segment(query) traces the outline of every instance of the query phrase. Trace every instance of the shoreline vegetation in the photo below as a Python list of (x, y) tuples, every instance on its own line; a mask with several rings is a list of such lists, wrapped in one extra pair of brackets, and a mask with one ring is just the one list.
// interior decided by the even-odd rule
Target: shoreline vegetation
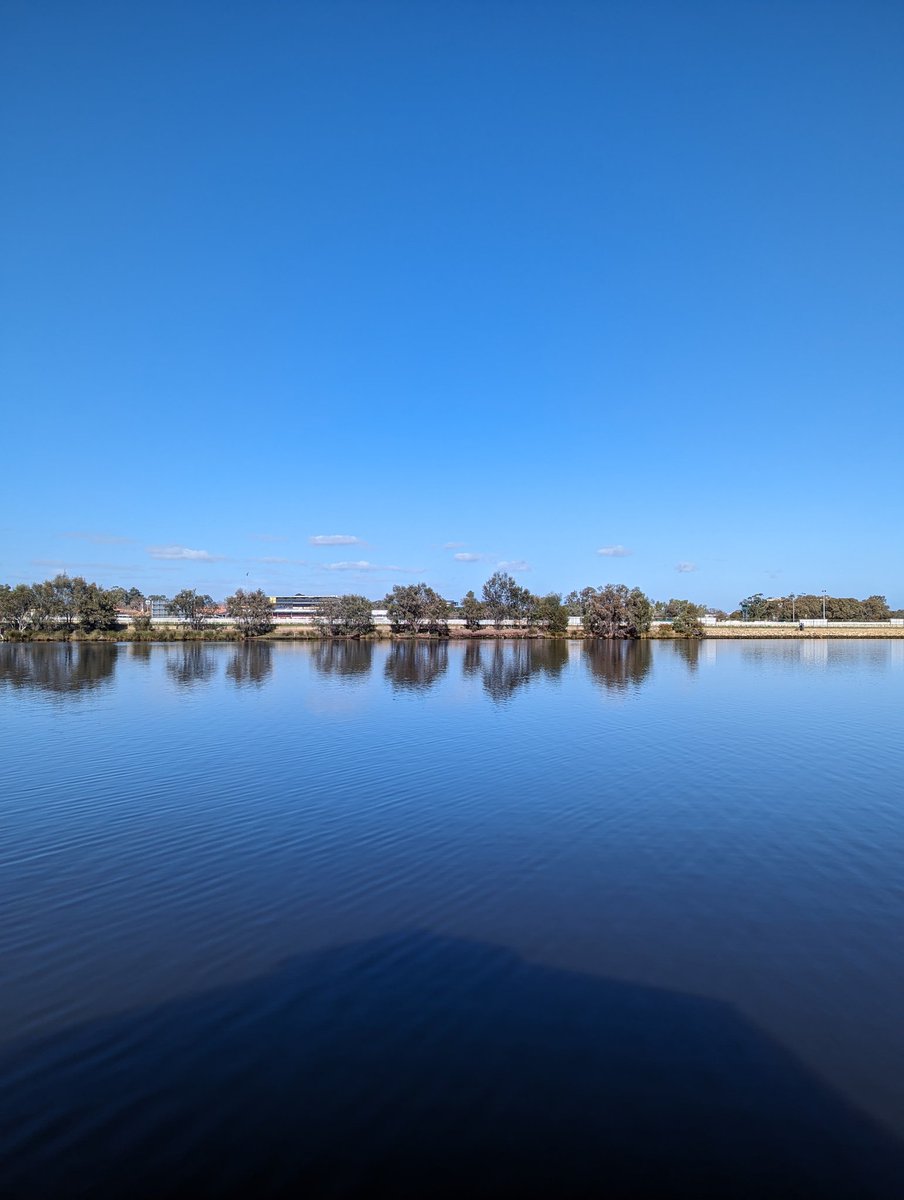
[[(448, 602), (426, 583), (396, 586), (380, 601), (357, 595), (291, 598), (278, 609), (276, 598), (239, 589), (219, 605), (209, 595), (185, 588), (171, 598), (144, 595), (136, 588), (108, 588), (63, 574), (35, 584), (0, 585), (0, 642), (179, 642), (194, 641), (368, 639), (547, 639), (580, 640), (587, 638), (642, 640), (784, 638), (799, 639), (904, 637), (904, 610), (892, 613), (883, 595), (860, 600), (812, 594), (767, 598), (758, 593), (743, 600), (732, 614), (683, 599), (653, 601), (638, 588), (612, 583), (562, 594), (534, 595), (506, 572), (496, 571), (483, 586), (481, 599), (470, 590), (460, 602)], [(293, 621), (293, 599), (304, 603), (305, 619)]]
[[(159, 625), (150, 630), (135, 630), (128, 626), (100, 631), (35, 630), (3, 633), (0, 644), (51, 643), (94, 643), (157, 644), (197, 642), (230, 644), (249, 640), (269, 642), (290, 641), (364, 641), (375, 642), (408, 641), (481, 641), (532, 640), (573, 641), (592, 640), (601, 637), (576, 626), (560, 634), (538, 629), (517, 628), (472, 630), (452, 629), (447, 632), (397, 632), (386, 626), (366, 633), (328, 634), (313, 626), (282, 625), (266, 631), (249, 635), (234, 627), (223, 626), (198, 630), (176, 625)], [(879, 625), (796, 627), (751, 624), (744, 626), (708, 626), (695, 640), (737, 640), (904, 639), (904, 626)], [(689, 640), (688, 635), (676, 632), (669, 626), (659, 626), (641, 634), (637, 640), (650, 641)]]

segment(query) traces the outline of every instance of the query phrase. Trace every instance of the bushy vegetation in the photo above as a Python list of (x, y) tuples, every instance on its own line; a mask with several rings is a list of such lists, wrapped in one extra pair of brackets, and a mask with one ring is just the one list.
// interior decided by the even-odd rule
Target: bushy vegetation
[(767, 598), (760, 592), (740, 600), (738, 608), (731, 616), (736, 619), (751, 620), (786, 621), (806, 619), (820, 619), (824, 616), (831, 621), (884, 621), (893, 616), (884, 596), (874, 595), (862, 600), (848, 597), (837, 597), (820, 594), (806, 594)]
[[(532, 635), (563, 636), (568, 630), (570, 617), (579, 617), (584, 632), (607, 639), (635, 639), (646, 636), (702, 637), (704, 616), (724, 619), (727, 614), (683, 598), (652, 602), (640, 589), (612, 583), (562, 594), (535, 595), (505, 571), (495, 571), (483, 585), (480, 597), (472, 589), (457, 603), (444, 598), (425, 582), (396, 586), (381, 600), (373, 601), (358, 593), (326, 598), (315, 616), (315, 637), (358, 638), (374, 633), (374, 608), (385, 608), (394, 634), (447, 636), (451, 619), (462, 622), (471, 633), (489, 637), (494, 630), (513, 629)], [(77, 576), (60, 575), (34, 584), (0, 585), (0, 639), (15, 640), (101, 639), (116, 634), (130, 640), (201, 640), (207, 638), (258, 637), (274, 631), (273, 604), (263, 592), (239, 589), (220, 606), (207, 594), (184, 588), (170, 599), (157, 595), (145, 597), (137, 588), (106, 588)], [(742, 599), (732, 618), (756, 621), (793, 621), (825, 617), (830, 621), (881, 621), (904, 616), (904, 609), (892, 613), (884, 596), (874, 595), (862, 600), (810, 594), (768, 598), (758, 593)], [(161, 602), (174, 621), (170, 626), (152, 618), (152, 602)], [(233, 629), (213, 624), (212, 618), (226, 616)], [(118, 623), (119, 612), (128, 624)]]

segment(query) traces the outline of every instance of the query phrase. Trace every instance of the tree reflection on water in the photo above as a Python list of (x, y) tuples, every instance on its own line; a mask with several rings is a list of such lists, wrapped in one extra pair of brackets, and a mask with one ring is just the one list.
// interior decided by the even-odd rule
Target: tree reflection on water
[(652, 644), (647, 640), (615, 640), (595, 638), (584, 642), (584, 654), (591, 678), (607, 690), (620, 692), (641, 685), (649, 674), (652, 664)]
[(510, 641), (495, 640), (491, 643), (470, 642), (466, 648), (463, 668), (466, 675), (481, 674), (484, 689), (495, 703), (504, 703), (520, 689), (528, 684), (533, 676), (541, 674), (548, 678), (557, 678), (568, 660), (568, 648), (565, 642), (536, 639), (522, 639)]
[(167, 647), (166, 669), (174, 683), (182, 687), (191, 687), (198, 683), (208, 683), (216, 671), (216, 653), (200, 643), (184, 643), (177, 649), (171, 650)]
[(444, 641), (431, 641), (399, 640), (392, 643), (385, 665), (384, 676), (395, 690), (425, 691), (432, 687), (446, 671), (448, 666), (448, 643)]
[(374, 649), (373, 642), (341, 638), (322, 641), (316, 645), (313, 656), (313, 663), (317, 671), (325, 675), (365, 678), (369, 674), (372, 668)]
[(111, 682), (117, 661), (118, 648), (116, 644), (87, 644), (66, 642), (57, 644), (36, 643), (30, 644), (7, 644), (0, 646), (0, 683), (41, 693), (70, 695), (94, 689)]
[(226, 667), (226, 675), (238, 687), (252, 686), (261, 687), (273, 671), (272, 646), (266, 642), (245, 642), (236, 646), (231, 660)]

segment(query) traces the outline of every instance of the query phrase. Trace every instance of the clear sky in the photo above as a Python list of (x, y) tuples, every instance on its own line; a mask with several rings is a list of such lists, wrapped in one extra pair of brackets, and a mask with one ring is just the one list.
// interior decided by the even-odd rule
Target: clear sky
[(904, 606), (904, 342), (904, 7), (897, 0), (677, 2), (365, 2), (4, 0), (0, 29), (2, 136), (0, 581), (32, 581), (60, 570), (167, 594), (190, 585), (220, 598), (235, 588), (382, 595), (392, 584), (422, 578), (456, 599), (504, 562), (535, 592), (616, 581), (730, 608), (750, 592), (885, 593), (893, 607)]

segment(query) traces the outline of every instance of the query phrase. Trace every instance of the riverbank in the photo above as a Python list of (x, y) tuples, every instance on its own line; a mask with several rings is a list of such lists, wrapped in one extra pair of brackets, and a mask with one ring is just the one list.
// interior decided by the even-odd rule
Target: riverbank
[(795, 627), (761, 626), (763, 627), (717, 626), (706, 627), (704, 637), (708, 639), (725, 640), (750, 639), (782, 639), (805, 640), (846, 639), (887, 639), (904, 638), (904, 626), (884, 626), (878, 625), (860, 628), (847, 626), (830, 627), (806, 627), (802, 630)]
[[(399, 634), (386, 627), (380, 627), (367, 634), (335, 639), (325, 638), (318, 628), (311, 626), (278, 626), (265, 633), (246, 638), (240, 630), (222, 626), (199, 630), (170, 626), (162, 626), (151, 630), (133, 631), (128, 628), (87, 633), (77, 630), (68, 633), (41, 630), (9, 633), (2, 640), (9, 644), (40, 643), (116, 643), (135, 644), (203, 642), (208, 643), (232, 643), (244, 641), (311, 641), (334, 640), (384, 641), (397, 640), (441, 641), (550, 640), (563, 641), (592, 639), (592, 635), (578, 627), (554, 634), (535, 629), (500, 629), (484, 628), (474, 631), (456, 628), (444, 633)], [(751, 640), (904, 639), (904, 626), (876, 625), (859, 627), (845, 626), (806, 627), (802, 630), (795, 626), (707, 626), (699, 638), (690, 638), (674, 632), (666, 626), (656, 626), (642, 639), (655, 641), (720, 640)]]

